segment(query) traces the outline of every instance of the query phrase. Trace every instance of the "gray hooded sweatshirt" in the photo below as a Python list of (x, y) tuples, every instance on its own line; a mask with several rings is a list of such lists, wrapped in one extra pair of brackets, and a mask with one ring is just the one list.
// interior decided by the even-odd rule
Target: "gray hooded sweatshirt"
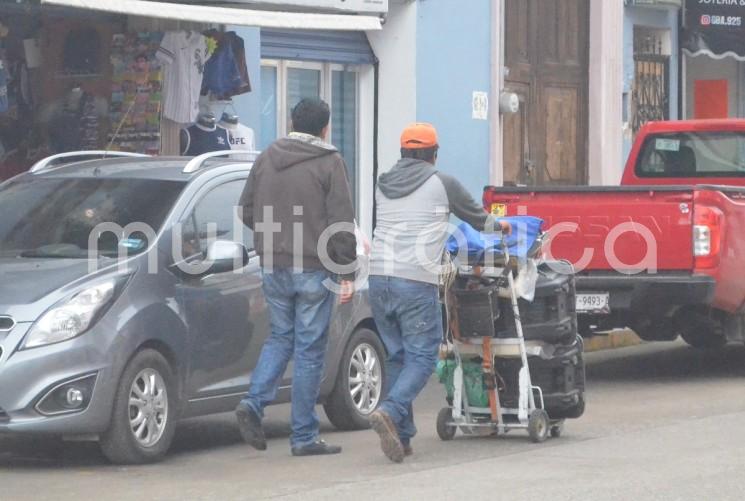
[(430, 163), (412, 159), (401, 159), (391, 171), (380, 176), (376, 192), (377, 223), (374, 234), (370, 267), (370, 276), (389, 276), (438, 285), (441, 265), (446, 243), (451, 231), (449, 220), (451, 213), (481, 231), (494, 231), (498, 226), (495, 218), (484, 210), (455, 178), (437, 171)]

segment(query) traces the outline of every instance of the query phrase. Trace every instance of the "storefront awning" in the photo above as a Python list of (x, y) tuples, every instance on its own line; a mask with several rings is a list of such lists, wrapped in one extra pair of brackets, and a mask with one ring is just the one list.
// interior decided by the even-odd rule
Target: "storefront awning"
[(681, 45), (687, 54), (694, 57), (701, 56), (706, 56), (717, 59), (731, 57), (741, 61), (745, 61), (745, 2), (738, 0), (686, 0), (684, 24), (681, 34)]
[(200, 23), (290, 29), (365, 31), (382, 29), (380, 18), (372, 15), (355, 15), (283, 12), (208, 6), (139, 0), (41, 0), (42, 4), (46, 4), (107, 12), (117, 14), (194, 22)]

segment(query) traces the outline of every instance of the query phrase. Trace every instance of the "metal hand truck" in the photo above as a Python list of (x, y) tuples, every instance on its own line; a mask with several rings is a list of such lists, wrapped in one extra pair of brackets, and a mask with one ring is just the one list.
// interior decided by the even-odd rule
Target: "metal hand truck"
[[(437, 416), (437, 433), (442, 440), (451, 441), (459, 429), (466, 435), (504, 435), (513, 430), (527, 430), (532, 441), (538, 443), (545, 441), (549, 435), (559, 437), (563, 429), (564, 420), (551, 420), (544, 408), (543, 394), (540, 387), (532, 384), (527, 351), (522, 325), (514, 272), (516, 264), (510, 257), (508, 248), (502, 239), (504, 266), (501, 276), (506, 277), (507, 285), (506, 292), (511, 302), (517, 337), (508, 339), (498, 339), (494, 337), (464, 338), (457, 334), (458, 318), (454, 319), (455, 332), (447, 354), (456, 364), (453, 379), (454, 388), (452, 406), (443, 408)], [(499, 387), (499, 377), (494, 368), (494, 358), (517, 358), (521, 360), (518, 379), (519, 393), (517, 408), (503, 408), (500, 402)], [(476, 407), (469, 403), (464, 378), (463, 361), (481, 357), (483, 366), (484, 384), (488, 392), (489, 407)], [(494, 325), (496, 314), (492, 311), (491, 318), (485, 318), (484, 323)]]

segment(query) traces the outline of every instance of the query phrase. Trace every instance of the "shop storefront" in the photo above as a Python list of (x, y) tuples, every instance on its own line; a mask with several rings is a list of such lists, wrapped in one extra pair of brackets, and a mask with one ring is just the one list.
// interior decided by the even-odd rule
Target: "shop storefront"
[(738, 117), (745, 117), (745, 5), (738, 1), (716, 1), (686, 0), (681, 33), (681, 45), (683, 49), (683, 61), (684, 73), (683, 84), (684, 104), (684, 117), (700, 119)]
[(331, 124), (328, 138), (340, 151), (345, 158), (352, 187), (356, 186), (362, 164), (359, 154), (361, 143), (366, 140), (360, 135), (362, 102), (373, 101), (372, 86), (365, 86), (363, 81), (371, 75), (376, 59), (364, 33), (356, 32), (316, 32), (261, 29), (261, 137), (258, 145), (263, 148), (279, 137), (285, 134), (289, 127), (290, 111), (303, 97), (318, 97), (328, 102), (332, 110)]
[[(193, 5), (132, 0), (25, 0), (21, 2), (0, 0), (0, 177), (0, 181), (25, 170), (38, 159), (57, 152), (85, 150), (118, 150), (170, 155), (220, 149), (252, 149), (286, 131), (288, 108), (301, 97), (314, 95), (328, 99), (335, 107), (332, 138), (351, 164), (350, 176), (357, 174), (360, 68), (374, 61), (363, 31), (381, 28), (379, 15), (353, 15), (322, 10), (313, 13), (210, 6), (208, 1)], [(278, 97), (271, 113), (246, 114), (245, 122), (235, 115), (233, 102), (254, 94), (254, 102), (273, 92)], [(239, 26), (261, 27), (261, 44), (241, 36)], [(306, 51), (299, 55), (283, 43), (288, 40)], [(332, 56), (323, 55), (331, 39)], [(263, 84), (269, 82), (274, 69), (273, 86)], [(314, 45), (306, 41), (314, 39), (323, 41)], [(301, 2), (289, 2), (295, 9)]]

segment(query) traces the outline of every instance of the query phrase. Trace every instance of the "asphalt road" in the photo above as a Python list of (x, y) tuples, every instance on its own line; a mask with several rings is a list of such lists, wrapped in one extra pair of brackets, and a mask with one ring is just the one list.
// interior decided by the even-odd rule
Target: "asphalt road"
[(373, 432), (337, 433), (324, 423), (324, 438), (345, 448), (341, 456), (318, 458), (294, 458), (289, 455), (287, 406), (271, 408), (266, 422), (271, 439), (268, 452), (259, 453), (242, 444), (231, 414), (182, 423), (172, 452), (163, 464), (141, 467), (119, 467), (107, 465), (94, 444), (65, 444), (48, 440), (22, 440), (0, 437), (0, 500), (190, 500), (291, 499), (314, 500), (423, 500), (476, 498), (500, 500), (740, 500), (745, 499), (745, 347), (733, 346), (717, 352), (699, 352), (676, 343), (648, 345), (588, 355), (588, 411), (582, 419), (568, 422), (563, 437), (535, 446), (520, 432), (505, 438), (459, 438), (449, 443), (440, 442), (434, 431), (435, 416), (442, 404), (442, 389), (433, 381), (418, 402), (416, 420), (421, 432), (414, 443), (415, 456), (402, 465), (391, 464), (381, 455)]

